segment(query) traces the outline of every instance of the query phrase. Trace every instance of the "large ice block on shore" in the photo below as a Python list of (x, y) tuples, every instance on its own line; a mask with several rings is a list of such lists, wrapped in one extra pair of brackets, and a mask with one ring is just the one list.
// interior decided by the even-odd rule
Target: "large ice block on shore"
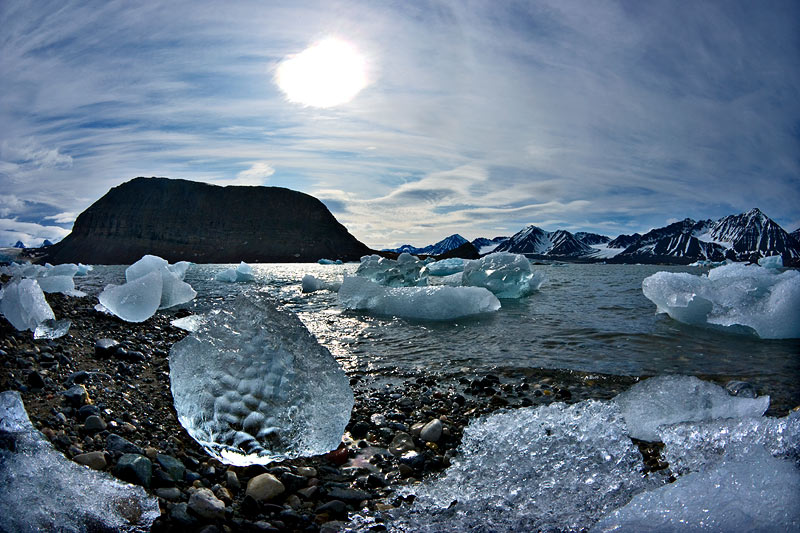
[(504, 252), (499, 252), (468, 262), (463, 269), (462, 284), (466, 286), (485, 287), (499, 298), (520, 298), (531, 294), (539, 289), (544, 280), (544, 275), (539, 271), (533, 271), (529, 261), (523, 255)]
[(696, 276), (686, 273), (659, 272), (646, 278), (641, 285), (645, 296), (656, 304), (658, 313), (667, 313), (671, 318), (690, 324), (723, 326), (746, 326), (763, 338), (800, 338), (800, 285), (800, 272), (793, 270), (781, 272), (774, 268), (734, 263), (711, 269), (707, 275)]
[(182, 280), (189, 265), (186, 261), (170, 265), (165, 259), (151, 255), (145, 255), (138, 261), (127, 268), (125, 273), (127, 282), (131, 283), (155, 272), (160, 275), (161, 295), (159, 309), (164, 309), (192, 301), (197, 294), (190, 285)]
[(229, 268), (219, 273), (215, 276), (215, 280), (232, 283), (250, 282), (254, 280), (255, 276), (253, 275), (251, 266), (242, 261), (236, 268)]
[(353, 408), (353, 393), (346, 375), (329, 351), (318, 343), (293, 313), (275, 308), (276, 303), (263, 297), (255, 300), (241, 294), (231, 306), (211, 315), (196, 331), (173, 346), (169, 357), (171, 388), (179, 421), (193, 438), (211, 455), (226, 463), (237, 465), (262, 464), (283, 459), (321, 454), (337, 448)]
[(2, 300), (0, 300), (0, 311), (11, 324), (19, 331), (29, 330), (34, 331), (38, 325), (46, 320), (54, 320), (55, 316), (46, 299), (36, 279), (15, 279), (3, 286)]
[(723, 418), (733, 418), (763, 415), (769, 406), (769, 396), (761, 396), (757, 398), (732, 397), (725, 389), (715, 384), (701, 380), (693, 376), (670, 375), (654, 377), (637, 383), (614, 399), (625, 419), (631, 437), (648, 441), (659, 441), (659, 426), (692, 421), (702, 421)]
[(144, 276), (120, 285), (108, 284), (98, 298), (100, 304), (113, 314), (128, 322), (142, 322), (153, 316), (161, 304), (162, 294), (162, 274), (158, 271), (153, 271)]
[(665, 445), (662, 455), (669, 464), (672, 472), (677, 475), (703, 470), (706, 466), (720, 461), (724, 458), (747, 457), (759, 450), (765, 450), (775, 457), (791, 459), (800, 467), (800, 411), (793, 411), (788, 416), (780, 418), (764, 417), (751, 417), (715, 420), (698, 423), (683, 423), (659, 428), (660, 439)]
[(459, 258), (447, 258), (449, 259), (440, 260), (426, 265), (425, 270), (429, 275), (436, 276), (446, 276), (461, 272), (464, 270), (467, 260)]
[(497, 311), (500, 307), (500, 301), (487, 289), (476, 287), (460, 287), (438, 286), (416, 287), (384, 287), (368, 279), (357, 277), (346, 277), (338, 293), (338, 302), (341, 307), (352, 310), (363, 310), (382, 315), (388, 315), (421, 320), (450, 320), (461, 317)]
[(743, 531), (769, 533), (779, 531), (800, 531), (800, 471), (791, 462), (774, 458), (762, 450), (749, 456), (726, 460), (706, 470), (681, 477), (673, 483), (635, 496), (628, 504), (605, 517), (592, 528), (591, 533), (697, 532), (702, 531), (727, 532)]
[(19, 394), (15, 391), (0, 392), (0, 531), (25, 533), (43, 531), (85, 532), (118, 531), (126, 532), (147, 531), (160, 513), (157, 498), (147, 495), (143, 488), (119, 481), (107, 474), (94, 471), (70, 461), (54, 449), (41, 433), (34, 429), (28, 417)]
[(465, 430), (459, 453), (443, 477), (426, 482), (411, 489), (417, 496), (409, 511), (400, 511), (390, 529), (417, 532), (462, 531), (512, 532), (523, 531), (579, 531), (590, 526), (603, 515), (624, 504), (649, 483), (641, 473), (643, 463), (637, 448), (628, 437), (623, 418), (614, 403), (588, 400), (570, 406), (562, 403), (497, 413), (471, 421)]
[(427, 285), (427, 275), (422, 271), (427, 263), (407, 253), (402, 253), (394, 260), (375, 255), (361, 257), (361, 263), (356, 271), (356, 275), (370, 280), (382, 285), (390, 287), (418, 287)]

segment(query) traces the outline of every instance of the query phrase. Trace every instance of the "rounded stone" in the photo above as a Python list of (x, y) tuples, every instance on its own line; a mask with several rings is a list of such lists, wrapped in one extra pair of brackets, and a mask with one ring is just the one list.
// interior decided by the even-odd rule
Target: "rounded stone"
[(76, 463), (88, 466), (95, 470), (103, 470), (107, 465), (105, 454), (101, 451), (95, 451), (76, 455), (73, 459)]
[(253, 478), (248, 482), (246, 490), (246, 496), (250, 496), (257, 501), (268, 501), (283, 493), (285, 489), (284, 485), (273, 475), (268, 473), (264, 473)]
[(206, 488), (199, 488), (190, 497), (188, 503), (188, 508), (197, 515), (203, 518), (212, 520), (225, 517), (225, 506), (224, 502), (217, 498), (211, 490)]
[(441, 438), (443, 427), (441, 421), (438, 419), (434, 419), (429, 422), (421, 429), (420, 434), (420, 438), (425, 441), (430, 442), (437, 442)]
[(91, 415), (86, 418), (84, 425), (84, 429), (88, 432), (96, 432), (105, 430), (107, 426), (105, 421), (99, 416), (95, 415)]
[(412, 438), (408, 433), (402, 432), (397, 432), (390, 444), (388, 449), (393, 455), (398, 456), (402, 455), (406, 452), (411, 451), (416, 449)]

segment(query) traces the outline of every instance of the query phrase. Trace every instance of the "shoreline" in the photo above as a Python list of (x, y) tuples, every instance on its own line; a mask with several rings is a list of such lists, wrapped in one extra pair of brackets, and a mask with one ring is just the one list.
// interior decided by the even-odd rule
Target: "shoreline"
[[(470, 420), (500, 409), (542, 405), (558, 401), (573, 403), (586, 399), (610, 399), (640, 378), (563, 370), (533, 370), (514, 382), (489, 374), (457, 378), (420, 374), (402, 379), (402, 383), (383, 383), (362, 372), (347, 372), (356, 399), (342, 448), (325, 455), (284, 461), (262, 466), (230, 467), (210, 458), (179, 424), (172, 401), (167, 360), (172, 344), (189, 334), (171, 325), (169, 320), (190, 314), (180, 309), (160, 311), (144, 323), (129, 323), (93, 310), (94, 298), (70, 298), (57, 293), (45, 296), (58, 317), (71, 319), (70, 333), (59, 339), (33, 341), (31, 332), (18, 332), (5, 320), (0, 321), (2, 367), (0, 390), (19, 389), (32, 422), (66, 457), (86, 462), (92, 457), (92, 467), (111, 473), (122, 454), (118, 446), (109, 444), (109, 435), (115, 434), (129, 442), (152, 463), (152, 481), (138, 482), (158, 497), (161, 514), (151, 531), (201, 530), (206, 531), (334, 531), (343, 526), (349, 511), (374, 515), (403, 503), (395, 490), (445, 470)], [(224, 517), (203, 518), (189, 505), (191, 494), (202, 488), (210, 489), (225, 506)], [(286, 489), (281, 494), (259, 501), (246, 494), (248, 481), (264, 473), (272, 474)], [(646, 471), (663, 469), (658, 446), (637, 442), (645, 460)], [(427, 442), (418, 436), (422, 425), (439, 418), (443, 429), (441, 437)], [(105, 337), (119, 342), (121, 348), (108, 355), (96, 350), (96, 341)], [(168, 473), (161, 456), (173, 458), (185, 468), (180, 480)], [(67, 398), (63, 392), (75, 385), (84, 386), (89, 399)], [(400, 459), (391, 449), (417, 450), (413, 460)], [(783, 415), (784, 406), (772, 404), (767, 414)]]

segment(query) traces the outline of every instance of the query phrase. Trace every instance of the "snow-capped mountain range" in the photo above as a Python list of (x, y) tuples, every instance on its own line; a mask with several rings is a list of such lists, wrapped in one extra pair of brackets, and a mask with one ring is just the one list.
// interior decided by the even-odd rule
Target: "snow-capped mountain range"
[[(721, 261), (725, 259), (744, 261), (772, 255), (781, 255), (785, 265), (800, 266), (800, 228), (790, 234), (758, 209), (754, 208), (745, 213), (727, 216), (716, 221), (710, 220), (695, 221), (688, 218), (648, 232), (644, 234), (621, 235), (613, 239), (607, 236), (584, 232), (571, 233), (565, 230), (547, 231), (532, 225), (527, 227), (510, 237), (476, 238), (472, 243), (482, 254), (502, 251), (525, 254), (533, 257), (621, 262), (673, 263), (686, 264), (700, 260)], [(462, 236), (455, 234), (435, 244), (421, 248), (405, 245), (392, 251), (416, 254), (439, 255), (468, 242)]]

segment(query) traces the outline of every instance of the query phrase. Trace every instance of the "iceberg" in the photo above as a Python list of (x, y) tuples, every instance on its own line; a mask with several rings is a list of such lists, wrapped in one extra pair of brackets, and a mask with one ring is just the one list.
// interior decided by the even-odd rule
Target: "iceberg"
[(449, 258), (428, 264), (425, 267), (425, 272), (433, 276), (446, 276), (462, 272), (467, 262), (467, 260), (459, 258)]
[(465, 429), (458, 456), (442, 477), (411, 488), (416, 498), (410, 510), (398, 510), (390, 529), (415, 532), (464, 531), (514, 532), (519, 531), (579, 531), (590, 527), (605, 514), (627, 503), (634, 494), (651, 484), (641, 473), (644, 466), (639, 451), (627, 436), (624, 420), (614, 403), (588, 400), (571, 405), (561, 403), (497, 413), (471, 421)]
[(775, 457), (789, 459), (800, 465), (800, 411), (793, 411), (786, 417), (781, 418), (761, 417), (751, 417), (715, 420), (701, 423), (683, 423), (659, 428), (660, 439), (665, 445), (662, 455), (669, 464), (672, 472), (677, 475), (703, 470), (707, 465), (716, 463), (725, 458), (741, 457), (745, 458), (760, 450), (765, 450)]
[(330, 283), (319, 279), (307, 273), (302, 279), (301, 284), (301, 289), (303, 293), (309, 293), (321, 290), (327, 290), (335, 292), (339, 290), (341, 284), (337, 283)]
[(520, 298), (529, 295), (538, 290), (544, 281), (544, 275), (539, 271), (534, 272), (531, 268), (530, 262), (523, 255), (504, 252), (494, 253), (477, 260), (469, 261), (464, 268), (462, 278), (463, 286), (485, 287), (499, 298)]
[(239, 282), (249, 282), (254, 280), (255, 278), (252, 272), (252, 268), (243, 261), (235, 268), (229, 268), (219, 273), (215, 276), (215, 280), (219, 281), (232, 283)]
[(0, 313), (19, 331), (29, 330), (34, 331), (38, 325), (46, 320), (54, 320), (55, 316), (46, 299), (36, 279), (15, 279), (3, 286), (2, 300), (0, 300)]
[(342, 260), (338, 259), (337, 260), (323, 259), (325, 258), (317, 260), (318, 264), (325, 265), (341, 265), (343, 264)]
[(376, 255), (363, 256), (355, 275), (363, 277), (381, 285), (392, 287), (415, 287), (426, 286), (428, 282), (427, 275), (421, 271), (428, 264), (407, 253), (401, 253), (396, 261)]
[(28, 417), (20, 396), (16, 391), (0, 392), (0, 530), (19, 532), (58, 531), (121, 531), (126, 532), (147, 531), (160, 513), (157, 498), (147, 495), (143, 488), (118, 481), (110, 475), (92, 470), (71, 461), (55, 450), (42, 434), (34, 429)]
[(727, 460), (703, 472), (693, 473), (679, 478), (676, 482), (636, 496), (626, 505), (601, 520), (591, 529), (591, 533), (612, 532), (647, 532), (712, 531), (725, 532), (742, 531), (755, 532), (800, 531), (800, 471), (791, 462), (777, 459), (762, 450), (747, 457)]
[(473, 287), (430, 286), (424, 287), (385, 287), (364, 278), (346, 276), (338, 294), (338, 302), (341, 307), (351, 310), (365, 310), (376, 314), (423, 320), (450, 320), (466, 316), (497, 311), (500, 307), (500, 301), (485, 288)]
[(100, 303), (107, 311), (128, 322), (142, 322), (153, 316), (160, 306), (162, 295), (162, 274), (158, 271), (154, 271), (142, 277), (119, 286), (111, 284), (107, 285), (98, 298)]
[(318, 343), (296, 316), (288, 311), (277, 309), (271, 300), (240, 295), (231, 306), (208, 318), (196, 331), (173, 346), (169, 358), (171, 388), (179, 421), (187, 431), (209, 454), (225, 463), (236, 465), (264, 464), (284, 459), (325, 453), (339, 446), (353, 406), (354, 398), (347, 376), (329, 351)]
[(656, 305), (658, 313), (666, 313), (674, 319), (688, 324), (722, 326), (720, 327), (744, 326), (765, 339), (800, 338), (800, 285), (800, 272), (793, 270), (781, 272), (774, 268), (738, 263), (733, 263), (710, 270), (707, 275), (696, 276), (686, 273), (659, 272), (644, 279), (642, 285), (643, 294)]
[(710, 420), (720, 418), (733, 418), (763, 415), (769, 406), (769, 396), (761, 396), (757, 398), (732, 397), (723, 387), (704, 381), (692, 376), (677, 376), (654, 377), (637, 383), (614, 399), (624, 417), (631, 437), (647, 441), (658, 441), (660, 437), (658, 427), (683, 422)]
[(758, 260), (758, 265), (759, 265), (765, 268), (783, 268), (783, 261), (782, 256), (778, 255), (763, 257)]

